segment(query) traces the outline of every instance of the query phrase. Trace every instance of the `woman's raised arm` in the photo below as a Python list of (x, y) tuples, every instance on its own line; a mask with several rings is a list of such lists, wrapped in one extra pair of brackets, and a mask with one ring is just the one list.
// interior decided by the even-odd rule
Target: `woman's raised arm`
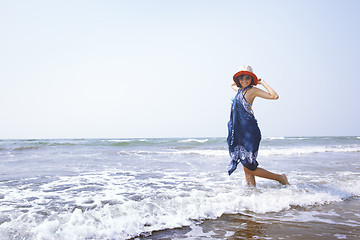
[(266, 99), (271, 99), (275, 100), (279, 98), (278, 94), (263, 80), (261, 79), (259, 79), (258, 84), (259, 84), (263, 85), (268, 92), (264, 91), (260, 89), (256, 88), (255, 95), (255, 96), (260, 97)]

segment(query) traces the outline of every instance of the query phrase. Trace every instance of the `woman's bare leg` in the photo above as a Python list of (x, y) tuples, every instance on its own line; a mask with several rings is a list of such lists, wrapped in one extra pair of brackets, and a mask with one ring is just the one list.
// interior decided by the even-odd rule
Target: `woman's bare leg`
[(256, 185), (255, 176), (247, 172), (251, 170), (249, 170), (244, 167), (245, 177), (246, 181), (248, 186), (251, 187), (251, 186), (256, 187)]
[[(250, 187), (248, 179), (253, 179), (251, 178), (255, 176), (275, 180), (282, 184), (286, 185), (290, 185), (285, 174), (276, 174), (266, 170), (258, 167), (255, 171), (251, 171), (245, 167), (244, 166), (245, 176), (248, 184)], [(248, 176), (248, 175), (252, 175), (252, 177), (249, 177)], [(255, 179), (254, 178), (254, 183), (255, 183)], [(253, 185), (255, 186), (257, 184)]]

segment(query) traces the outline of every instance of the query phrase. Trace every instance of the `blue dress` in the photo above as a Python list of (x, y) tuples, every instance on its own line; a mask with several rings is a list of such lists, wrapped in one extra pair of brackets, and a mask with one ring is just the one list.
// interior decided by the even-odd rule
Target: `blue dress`
[(231, 158), (231, 162), (228, 166), (228, 171), (229, 175), (236, 170), (237, 166), (240, 162), (247, 168), (252, 171), (256, 170), (258, 163), (256, 160), (258, 154), (258, 150), (261, 138), (261, 133), (254, 115), (251, 109), (251, 105), (247, 102), (244, 96), (244, 90), (251, 88), (251, 86), (239, 90), (233, 101), (231, 109), (230, 120), (228, 123), (228, 134), (227, 141), (229, 148), (229, 153)]

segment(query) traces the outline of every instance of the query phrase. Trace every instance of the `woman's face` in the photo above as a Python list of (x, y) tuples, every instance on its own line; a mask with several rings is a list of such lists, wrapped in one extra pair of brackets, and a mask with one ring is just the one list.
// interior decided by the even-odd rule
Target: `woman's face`
[(252, 80), (252, 77), (249, 75), (242, 75), (239, 77), (239, 81), (242, 87), (243, 88), (244, 88), (250, 85)]

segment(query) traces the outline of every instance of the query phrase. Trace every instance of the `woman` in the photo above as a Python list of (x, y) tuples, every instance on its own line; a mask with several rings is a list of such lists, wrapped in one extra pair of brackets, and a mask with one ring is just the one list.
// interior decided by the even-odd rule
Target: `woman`
[[(245, 65), (240, 67), (240, 71), (236, 73), (233, 77), (234, 82), (231, 87), (238, 92), (234, 99), (231, 110), (230, 120), (228, 124), (228, 130), (229, 132), (227, 140), (229, 147), (229, 152), (231, 157), (231, 161), (228, 167), (229, 176), (236, 169), (239, 162), (241, 162), (245, 172), (245, 176), (248, 186), (256, 186), (255, 176), (276, 180), (277, 181), (284, 185), (290, 185), (285, 174), (276, 174), (258, 167), (257, 157), (259, 145), (261, 138), (261, 134), (252, 110), (252, 106), (253, 102), (256, 97), (275, 100), (279, 98), (276, 92), (263, 80), (257, 78), (250, 66)], [(263, 85), (267, 92), (255, 87), (258, 84)]]

